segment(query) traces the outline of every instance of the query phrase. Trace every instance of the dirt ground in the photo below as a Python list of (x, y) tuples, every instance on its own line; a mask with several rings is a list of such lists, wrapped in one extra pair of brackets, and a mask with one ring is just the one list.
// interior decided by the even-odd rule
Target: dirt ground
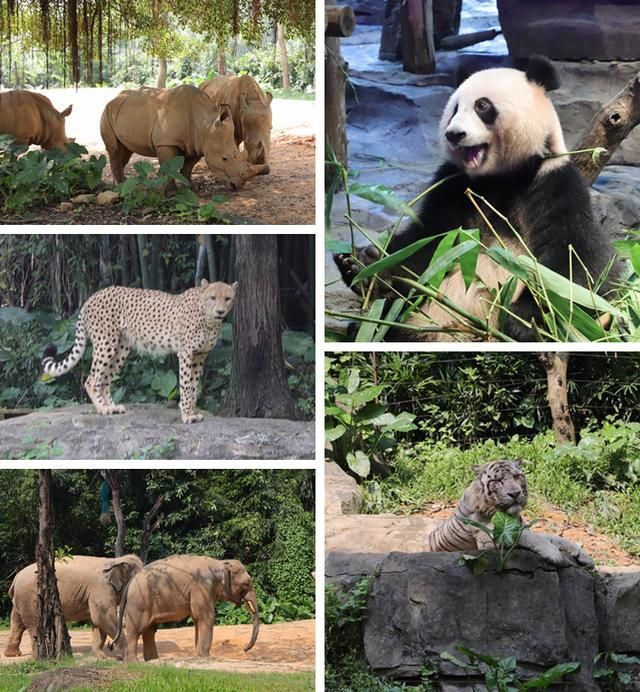
[[(238, 191), (230, 191), (214, 179), (203, 160), (196, 167), (193, 174), (194, 188), (203, 205), (215, 195), (224, 195), (227, 201), (220, 205), (220, 211), (229, 222), (236, 224), (315, 224), (315, 102), (290, 99), (274, 99), (272, 104), (273, 122), (271, 145), (270, 174), (256, 177)], [(106, 154), (99, 130), (100, 117), (106, 103), (119, 93), (119, 89), (67, 89), (52, 89), (43, 91), (52, 101), (55, 107), (61, 110), (72, 104), (74, 109), (66, 121), (66, 134), (87, 148), (90, 154)], [(104, 207), (82, 205), (69, 212), (61, 212), (58, 207), (34, 210), (36, 216), (28, 220), (4, 218), (0, 223), (97, 224), (183, 224), (185, 219), (148, 210), (126, 216), (120, 211), (119, 205)], [(108, 163), (103, 174), (103, 182), (110, 187), (114, 184)], [(134, 156), (124, 172), (130, 174), (134, 162), (144, 157)], [(156, 159), (146, 159), (157, 165)]]
[[(315, 666), (315, 619), (267, 625), (261, 625), (257, 642), (250, 651), (246, 652), (242, 649), (250, 639), (251, 625), (215, 626), (211, 658), (205, 659), (195, 656), (193, 627), (162, 629), (157, 632), (156, 641), (160, 658), (148, 664), (172, 664), (176, 667), (242, 673), (285, 673), (313, 671)], [(91, 630), (87, 628), (70, 630), (73, 653), (80, 661), (91, 656)], [(0, 664), (8, 664), (30, 660), (31, 647), (29, 637), (25, 632), (21, 646), (22, 656), (15, 658), (0, 657)], [(9, 630), (0, 632), (0, 650), (4, 652)], [(142, 644), (140, 640), (138, 654), (142, 661)]]

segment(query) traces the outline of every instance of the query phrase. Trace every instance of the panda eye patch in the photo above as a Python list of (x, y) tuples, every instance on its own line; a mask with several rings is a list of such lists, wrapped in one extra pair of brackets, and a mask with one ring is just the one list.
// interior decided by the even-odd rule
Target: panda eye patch
[(491, 101), (486, 98), (479, 98), (474, 105), (474, 109), (479, 118), (486, 124), (490, 125), (494, 123), (497, 117), (497, 110)]

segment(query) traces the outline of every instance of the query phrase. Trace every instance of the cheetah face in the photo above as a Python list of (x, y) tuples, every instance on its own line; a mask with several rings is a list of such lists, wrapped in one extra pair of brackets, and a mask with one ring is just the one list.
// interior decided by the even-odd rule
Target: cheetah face
[(234, 303), (238, 281), (231, 285), (221, 282), (210, 283), (203, 279), (200, 286), (202, 299), (206, 316), (218, 320), (222, 320), (229, 313)]

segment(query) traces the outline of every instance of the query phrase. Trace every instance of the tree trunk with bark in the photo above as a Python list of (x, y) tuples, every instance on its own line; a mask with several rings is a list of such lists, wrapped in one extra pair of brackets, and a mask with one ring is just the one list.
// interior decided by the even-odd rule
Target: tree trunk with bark
[(56, 580), (53, 547), (53, 513), (51, 497), (52, 470), (39, 470), (38, 490), (39, 494), (39, 536), (36, 548), (37, 578), (37, 627), (34, 648), (36, 659), (58, 659), (72, 654), (69, 636), (63, 614)]
[(433, 29), (433, 15), (432, 0), (402, 0), (401, 15), (401, 38), (403, 62), (403, 67), (405, 71), (418, 74), (432, 74), (435, 70), (435, 53)]
[(282, 76), (282, 89), (286, 91), (290, 89), (290, 75), (284, 25), (277, 23), (277, 42), (279, 50)]
[(605, 148), (606, 152), (594, 158), (591, 153), (577, 154), (572, 157), (576, 166), (588, 183), (592, 184), (620, 144), (640, 122), (640, 73), (637, 73), (617, 95), (602, 107), (594, 117), (580, 140), (572, 149), (577, 150), (590, 149), (598, 147)]
[(146, 564), (148, 555), (149, 545), (149, 540), (152, 534), (160, 525), (165, 515), (159, 512), (164, 500), (164, 495), (159, 495), (152, 507), (143, 519), (142, 531), (140, 537), (140, 545), (139, 556), (143, 563)]
[(157, 82), (156, 87), (162, 89), (166, 88), (166, 81), (168, 68), (167, 65), (167, 57), (159, 57), (158, 74)]
[(576, 441), (575, 431), (569, 408), (567, 384), (567, 373), (569, 357), (568, 353), (547, 352), (537, 354), (546, 372), (548, 387), (547, 395), (552, 417), (555, 439), (558, 446), (565, 444), (575, 445)]
[(281, 313), (278, 279), (278, 261), (277, 238), (273, 235), (235, 235), (235, 275), (240, 282), (233, 314), (233, 330), (234, 350), (231, 377), (224, 408), (228, 415), (246, 417), (279, 418), (296, 419), (300, 417), (288, 386), (286, 370), (282, 348)]
[(117, 533), (114, 548), (115, 557), (122, 557), (125, 553), (125, 544), (126, 528), (124, 516), (121, 503), (121, 483), (119, 470), (105, 470), (105, 479), (108, 483), (111, 489), (111, 501), (117, 529)]

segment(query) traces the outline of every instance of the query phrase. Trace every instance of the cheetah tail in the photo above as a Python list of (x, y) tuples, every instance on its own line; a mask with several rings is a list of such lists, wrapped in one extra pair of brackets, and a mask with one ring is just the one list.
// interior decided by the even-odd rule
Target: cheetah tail
[(57, 349), (55, 345), (51, 344), (47, 345), (43, 353), (42, 366), (44, 374), (54, 378), (62, 375), (70, 371), (81, 359), (86, 349), (87, 343), (86, 330), (80, 316), (76, 329), (76, 338), (71, 351), (67, 357), (59, 363), (54, 362), (57, 354)]

